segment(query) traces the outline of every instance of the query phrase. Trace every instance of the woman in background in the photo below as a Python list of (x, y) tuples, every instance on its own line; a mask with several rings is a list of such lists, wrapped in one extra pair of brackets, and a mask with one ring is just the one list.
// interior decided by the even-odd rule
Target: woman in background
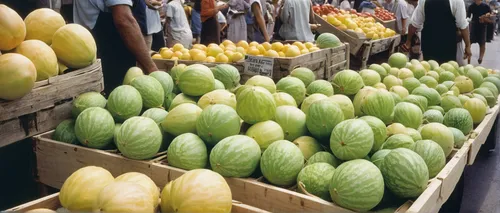
[(480, 47), (480, 55), (478, 59), (478, 63), (481, 64), (485, 53), (486, 33), (486, 25), (481, 17), (487, 13), (491, 12), (490, 7), (486, 4), (481, 1), (483, 0), (475, 0), (473, 4), (470, 5), (467, 11), (467, 17), (472, 17), (470, 33), (471, 44), (478, 43)]
[(245, 12), (249, 10), (250, 6), (245, 0), (231, 0), (228, 2), (229, 10), (227, 18), (228, 21), (227, 38), (233, 42), (236, 43), (242, 40), (247, 40), (247, 25), (245, 19)]

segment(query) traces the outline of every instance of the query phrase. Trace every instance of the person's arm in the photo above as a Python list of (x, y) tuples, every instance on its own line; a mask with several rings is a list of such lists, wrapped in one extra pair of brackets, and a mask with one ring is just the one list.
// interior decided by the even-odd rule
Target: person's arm
[(459, 0), (455, 0), (457, 1), (452, 2), (453, 8), (452, 12), (454, 13), (455, 18), (456, 22), (456, 26), (461, 32), (465, 45), (464, 59), (472, 57), (471, 56), (471, 48), (470, 35), (468, 27), (469, 23), (467, 20), (466, 15), (468, 12), (465, 11), (465, 5), (464, 1)]
[(471, 49), (471, 45), (470, 38), (469, 29), (467, 26), (465, 29), (461, 29), (462, 36), (465, 43), (465, 46), (464, 59), (470, 59), (471, 55), (472, 57)]
[(405, 44), (402, 49), (407, 49), (412, 46), (411, 45), (412, 38), (418, 30), (423, 28), (423, 24), (425, 20), (425, 16), (424, 9), (425, 0), (420, 0), (412, 15), (412, 16), (409, 21), (410, 21), (407, 39)]
[(264, 38), (265, 41), (269, 42), (270, 40), (269, 36), (267, 32), (264, 18), (260, 7), (258, 3), (253, 3), (251, 6), (253, 14), (254, 14), (256, 20), (262, 34), (263, 34)]
[(146, 73), (150, 73), (158, 70), (155, 64), (152, 60), (142, 34), (139, 26), (131, 11), (130, 6), (126, 5), (116, 5), (110, 7), (112, 13), (113, 21), (120, 35), (129, 51), (134, 54), (137, 61), (145, 71)]

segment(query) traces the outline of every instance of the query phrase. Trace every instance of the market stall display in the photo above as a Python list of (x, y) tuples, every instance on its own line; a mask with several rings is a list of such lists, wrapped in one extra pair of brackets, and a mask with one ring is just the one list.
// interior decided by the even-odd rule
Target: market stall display
[(394, 13), (392, 13), (382, 7), (378, 7), (374, 10), (375, 12), (373, 16), (375, 19), (376, 20), (387, 28), (394, 30), (396, 29), (396, 19)]

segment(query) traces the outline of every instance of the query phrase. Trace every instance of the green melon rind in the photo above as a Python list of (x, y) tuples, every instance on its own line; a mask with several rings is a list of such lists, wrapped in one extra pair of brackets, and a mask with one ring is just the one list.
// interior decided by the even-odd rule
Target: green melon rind
[[(328, 188), (332, 177), (334, 173), (335, 169), (334, 167), (327, 163), (321, 163), (321, 162), (305, 166), (298, 175), (297, 179), (297, 183), (301, 185), (307, 192), (317, 196), (324, 200), (331, 201), (331, 199)], [(300, 192), (304, 193), (301, 187), (298, 187), (299, 191)]]
[(307, 161), (310, 157), (316, 153), (324, 150), (320, 143), (314, 138), (309, 136), (302, 136), (292, 141), (292, 142), (297, 145), (303, 154), (305, 160)]
[(422, 124), (422, 120), (423, 116), (421, 109), (416, 105), (412, 103), (402, 102), (396, 105), (394, 109), (394, 117), (393, 121), (399, 123), (403, 124), (406, 127), (408, 127), (416, 129)]
[(219, 64), (211, 69), (215, 79), (219, 80), (224, 86), (227, 89), (231, 89), (239, 85), (240, 79), (240, 74), (239, 72), (234, 66), (226, 64)]
[(143, 117), (136, 116), (128, 119), (122, 124), (116, 137), (116, 144), (118, 149), (125, 157), (138, 160), (142, 160), (149, 159), (155, 156), (159, 150), (162, 143), (163, 136), (161, 131), (157, 123), (151, 118)]
[(243, 90), (237, 97), (237, 101), (236, 110), (238, 114), (246, 123), (253, 124), (263, 121), (270, 120), (274, 118), (276, 111), (276, 104), (274, 98), (270, 92), (265, 89), (261, 87), (256, 86), (248, 89)]
[(173, 109), (181, 104), (186, 103), (198, 104), (197, 103), (196, 98), (191, 96), (188, 96), (182, 93), (179, 93), (173, 98), (168, 109), (168, 111), (174, 110)]
[(342, 207), (357, 211), (367, 211), (375, 207), (382, 200), (384, 192), (384, 179), (379, 169), (372, 163), (363, 159), (358, 159), (349, 161), (342, 164), (336, 168), (331, 180), (329, 188), (331, 199), (337, 204)]
[(269, 120), (269, 121), (260, 122), (253, 125), (246, 131), (246, 135), (250, 137), (255, 140), (263, 151), (268, 148), (269, 145), (276, 141), (283, 140), (285, 136), (284, 135), (282, 127), (277, 123), (273, 121)]
[(223, 139), (211, 150), (210, 157), (210, 163), (212, 170), (220, 174), (225, 177), (241, 177), (241, 178), (250, 176), (256, 169), (259, 164), (259, 162), (261, 155), (261, 150), (257, 142), (248, 136), (238, 135), (234, 135)]
[(330, 99), (325, 99), (314, 102), (309, 108), (309, 110), (306, 116), (306, 124), (307, 128), (312, 135), (319, 140), (326, 139), (330, 136), (332, 131), (337, 124), (344, 120), (343, 113), (339, 105)]
[(172, 78), (167, 72), (161, 71), (156, 71), (151, 73), (148, 75), (154, 78), (161, 84), (164, 91), (164, 94), (169, 94), (172, 92), (174, 85), (173, 79)]
[(165, 119), (168, 114), (168, 113), (166, 110), (158, 108), (152, 108), (147, 110), (140, 116), (145, 117), (147, 117), (152, 119), (158, 124), (159, 124)]
[(215, 80), (214, 76), (212, 72), (209, 68), (204, 65), (198, 64), (194, 64), (186, 67), (182, 72), (179, 77), (177, 85), (182, 92), (183, 93), (190, 96), (201, 96), (215, 89), (214, 79)]
[(80, 113), (84, 111), (86, 109), (92, 107), (98, 107), (105, 108), (107, 101), (100, 93), (94, 92), (88, 92), (80, 95), (73, 101), (72, 106), (72, 117), (76, 119)]
[(71, 119), (67, 119), (58, 124), (52, 136), (52, 139), (58, 141), (73, 144), (78, 144), (79, 142), (75, 134), (75, 120)]
[(371, 128), (374, 134), (374, 143), (371, 151), (374, 152), (378, 151), (387, 138), (387, 129), (383, 121), (373, 116), (364, 116), (360, 118), (360, 119), (365, 121)]
[(446, 156), (447, 156), (451, 153), (454, 146), (454, 137), (452, 132), (444, 125), (440, 123), (430, 123), (421, 127), (419, 130), (423, 140), (427, 140), (425, 139), (431, 140), (439, 144), (443, 150)]
[(300, 68), (296, 68), (290, 72), (290, 76), (298, 78), (305, 84), (305, 87), (308, 87), (312, 82), (316, 80), (316, 76), (313, 71), (312, 72), (309, 68), (303, 67), (298, 67)]
[(300, 105), (304, 99), (306, 94), (306, 87), (304, 83), (299, 79), (298, 78), (289, 76), (281, 79), (277, 82), (276, 86), (277, 92), (285, 92), (289, 94), (295, 99), (296, 103)]
[(379, 90), (375, 92), (366, 96), (366, 100), (362, 103), (361, 107), (361, 111), (367, 115), (375, 116), (380, 119), (387, 124), (392, 121), (392, 114), (394, 110), (395, 105), (394, 100), (390, 92), (383, 90)]
[(428, 168), (429, 178), (435, 177), (444, 167), (446, 163), (446, 158), (444, 153), (440, 146), (435, 142), (431, 140), (421, 140), (416, 142), (412, 150), (421, 156), (425, 162)]
[(278, 186), (290, 186), (295, 184), (297, 177), (299, 173), (303, 167), (304, 163), (304, 158), (299, 148), (294, 144), (289, 141), (284, 140), (280, 140), (273, 143), (263, 152), (260, 163), (260, 166), (263, 176), (271, 183)]
[(319, 162), (327, 163), (331, 165), (336, 168), (337, 167), (342, 163), (342, 162), (333, 155), (331, 153), (324, 151), (320, 151), (311, 156), (306, 162), (305, 166), (310, 165), (316, 163), (321, 163)]
[(138, 90), (141, 95), (143, 103), (143, 107), (147, 109), (150, 108), (160, 108), (164, 104), (164, 100), (165, 96), (162, 85), (154, 78), (150, 76), (145, 75), (143, 76), (138, 76), (131, 82), (131, 86)]
[(184, 103), (175, 108), (169, 112), (165, 119), (161, 124), (162, 129), (166, 132), (176, 136), (180, 135), (184, 133), (196, 133), (196, 121), (201, 113), (203, 111), (197, 105), (189, 103)]
[(107, 106), (106, 107), (113, 117), (117, 122), (122, 122), (134, 116), (138, 116), (140, 114), (143, 107), (143, 103), (141, 95), (138, 90), (131, 86), (127, 85), (123, 85), (114, 89), (110, 94), (108, 98)]
[(168, 164), (175, 167), (188, 170), (204, 168), (208, 165), (208, 159), (207, 148), (204, 142), (196, 135), (192, 133), (184, 133), (184, 134), (177, 136), (172, 142), (168, 148), (167, 152), (167, 156)]
[(352, 95), (356, 94), (364, 85), (362, 77), (357, 72), (350, 70), (343, 70), (334, 75), (333, 79), (332, 84), (333, 85), (335, 94), (339, 94)]
[(464, 135), (468, 135), (473, 128), (473, 121), (472, 117), (469, 112), (465, 109), (459, 108), (449, 110), (444, 117), (443, 124), (449, 127), (453, 127), (458, 129), (462, 131)]
[(317, 93), (323, 94), (327, 96), (331, 96), (334, 94), (334, 90), (333, 87), (330, 82), (320, 79), (312, 82), (306, 87), (306, 94), (309, 95)]
[(344, 115), (344, 119), (351, 119), (355, 117), (355, 110), (354, 106), (352, 102), (348, 97), (344, 95), (338, 94), (339, 95), (334, 95), (329, 97), (329, 99), (331, 99), (339, 105)]
[(99, 149), (104, 148), (111, 143), (113, 139), (115, 123), (110, 113), (106, 110), (102, 108), (98, 107), (91, 107), (84, 110), (78, 117), (75, 122), (75, 133), (80, 143), (86, 146)]
[(202, 109), (215, 104), (223, 104), (229, 106), (234, 109), (236, 109), (237, 104), (236, 97), (234, 94), (226, 90), (216, 89), (218, 90), (215, 90), (205, 94), (198, 100), (197, 105)]
[(374, 153), (371, 157), (371, 162), (375, 165), (380, 169), (381, 169), (381, 167), (383, 160), (387, 154), (389, 154), (392, 150), (385, 149), (381, 149)]
[(338, 158), (342, 160), (350, 160), (363, 158), (368, 155), (372, 148), (374, 141), (374, 135), (372, 131), (370, 126), (363, 120), (359, 119), (349, 119), (341, 122), (335, 127), (331, 133), (330, 142), (330, 147), (334, 155)]
[(201, 113), (196, 122), (196, 129), (198, 136), (204, 140), (207, 144), (214, 146), (220, 141), (225, 138), (230, 136), (237, 135), (240, 131), (240, 119), (238, 115), (234, 109), (228, 106), (220, 104), (216, 104), (205, 108)]
[(390, 150), (398, 148), (405, 148), (412, 149), (414, 145), (414, 141), (413, 138), (408, 135), (404, 134), (395, 134), (391, 136), (390, 136), (382, 146), (381, 149), (390, 149)]

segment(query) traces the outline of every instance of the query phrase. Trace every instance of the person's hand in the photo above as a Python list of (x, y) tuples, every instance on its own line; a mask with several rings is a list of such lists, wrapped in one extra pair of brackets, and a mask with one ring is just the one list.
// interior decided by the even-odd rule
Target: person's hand
[(157, 10), (160, 9), (163, 5), (163, 1), (161, 0), (144, 0), (149, 9)]
[(469, 62), (472, 55), (470, 46), (466, 46), (468, 47), (465, 47), (464, 55), (464, 59), (468, 59)]

